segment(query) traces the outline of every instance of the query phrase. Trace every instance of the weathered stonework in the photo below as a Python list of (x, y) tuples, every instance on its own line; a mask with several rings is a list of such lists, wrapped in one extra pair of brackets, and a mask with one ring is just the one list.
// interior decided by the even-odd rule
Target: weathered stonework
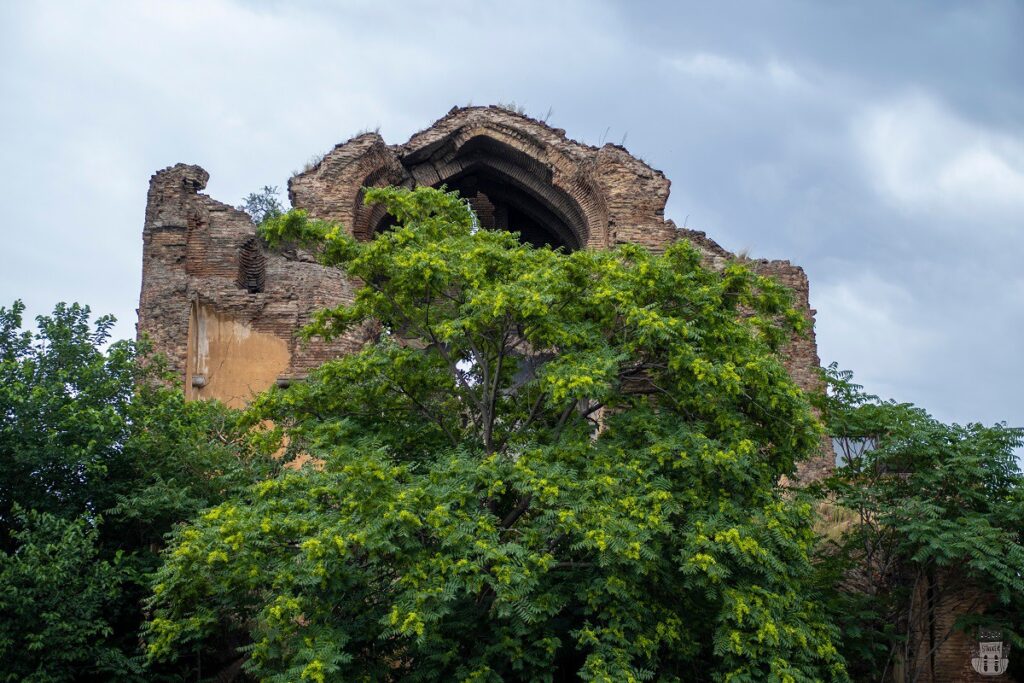
[[(251, 395), (279, 381), (304, 374), (328, 358), (357, 350), (366, 340), (357, 332), (330, 343), (301, 344), (294, 334), (317, 309), (352, 300), (353, 286), (336, 270), (324, 268), (302, 253), (263, 253), (261, 245), (253, 243), (256, 228), (247, 214), (201, 194), (209, 175), (199, 167), (180, 164), (156, 173), (151, 180), (144, 232), (143, 280), (137, 331), (150, 337), (157, 351), (167, 356), (171, 367), (183, 380), (190, 398), (218, 398), (232, 405), (244, 405)], [(261, 270), (241, 278), (245, 260)]]
[[(484, 228), (516, 228), (526, 241), (578, 248), (603, 249), (630, 242), (658, 252), (677, 239), (690, 239), (713, 268), (735, 258), (703, 233), (679, 228), (663, 216), (671, 182), (662, 174), (617, 145), (590, 146), (568, 139), (563, 130), (499, 107), (456, 108), (402, 145), (387, 145), (377, 133), (365, 133), (336, 146), (319, 163), (289, 180), (291, 204), (317, 218), (338, 222), (359, 239), (368, 239), (390, 223), (380, 207), (363, 205), (364, 186), (448, 186), (468, 198)], [(299, 343), (295, 334), (317, 309), (350, 301), (354, 290), (340, 273), (320, 266), (303, 253), (281, 254), (263, 251), (248, 215), (201, 194), (209, 175), (199, 167), (180, 164), (156, 173), (151, 180), (145, 223), (143, 280), (138, 332), (148, 334), (184, 381), (190, 398), (218, 398), (237, 405), (274, 382), (287, 382), (330, 358), (353, 351), (363, 345), (366, 335), (357, 331), (332, 343)], [(805, 389), (819, 388), (818, 359), (813, 331), (792, 341), (782, 354), (795, 382)], [(786, 261), (751, 260), (746, 263), (757, 272), (774, 277), (792, 289), (798, 306), (813, 325), (814, 312), (808, 305), (808, 281), (802, 269)], [(824, 457), (805, 466), (802, 475), (815, 478), (832, 468), (831, 445), (823, 444)]]

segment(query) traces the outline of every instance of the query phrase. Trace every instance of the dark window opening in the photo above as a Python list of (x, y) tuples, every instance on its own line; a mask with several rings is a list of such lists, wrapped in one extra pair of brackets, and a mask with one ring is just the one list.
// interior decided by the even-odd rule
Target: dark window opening
[(447, 181), (448, 188), (459, 192), (472, 206), (483, 228), (519, 232), (521, 241), (538, 247), (546, 245), (571, 251), (580, 247), (579, 241), (564, 219), (542, 201), (525, 190), (491, 175), (484, 170), (472, 170)]

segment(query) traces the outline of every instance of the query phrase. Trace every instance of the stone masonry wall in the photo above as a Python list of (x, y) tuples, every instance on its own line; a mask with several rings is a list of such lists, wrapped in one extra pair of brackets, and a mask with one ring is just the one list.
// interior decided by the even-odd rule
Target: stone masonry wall
[[(339, 273), (323, 268), (301, 253), (260, 253), (253, 223), (246, 214), (201, 194), (209, 177), (202, 168), (180, 164), (154, 174), (150, 187), (144, 233), (143, 285), (139, 313), (139, 331), (149, 335), (186, 383), (190, 397), (210, 396), (239, 403), (266, 386), (280, 365), (279, 381), (302, 375), (323, 361), (358, 349), (366, 334), (357, 332), (331, 343), (301, 344), (294, 335), (317, 309), (351, 300), (353, 288)], [(617, 244), (636, 243), (658, 252), (677, 239), (688, 239), (703, 253), (708, 266), (719, 267), (735, 257), (701, 232), (679, 229), (663, 215), (671, 184), (665, 176), (617, 145), (591, 146), (568, 139), (564, 131), (500, 107), (456, 108), (402, 145), (387, 145), (377, 133), (364, 133), (334, 147), (320, 162), (289, 180), (291, 203), (317, 218), (338, 222), (359, 239), (370, 239), (386, 219), (381, 208), (363, 205), (363, 187), (394, 185), (409, 187), (450, 185), (471, 174), (480, 174), (528, 203), (535, 216), (555, 221), (559, 237), (567, 247), (605, 249)], [(748, 261), (755, 271), (774, 277), (792, 289), (798, 306), (813, 325), (808, 335), (793, 340), (784, 350), (784, 362), (798, 385), (807, 390), (819, 388), (818, 359), (813, 331), (814, 312), (808, 306), (808, 281), (802, 269), (785, 261)], [(806, 465), (800, 475), (816, 477), (832, 469), (832, 445), (824, 442), (822, 459)], [(488, 213), (495, 208), (483, 194), (474, 199)], [(239, 354), (253, 354), (253, 363), (236, 362)], [(288, 359), (281, 360), (279, 341)]]
[[(900, 680), (913, 679), (935, 683), (979, 683), (990, 680), (1012, 683), (1016, 680), (1012, 674), (1007, 673), (1007, 660), (1002, 660), (997, 667), (995, 661), (989, 660), (987, 673), (978, 673), (972, 666), (972, 659), (977, 653), (978, 642), (972, 633), (955, 629), (956, 620), (966, 615), (983, 613), (994, 599), (961, 580), (954, 568), (937, 575), (931, 593), (923, 584), (915, 594), (916, 617), (909, 634), (911, 644), (917, 651), (917, 656), (912, 665), (905, 664), (896, 656), (894, 663), (896, 670), (894, 677)], [(1009, 650), (1010, 662), (1020, 655), (1015, 650)], [(1008, 641), (1002, 647), (1009, 649)]]
[[(201, 193), (209, 175), (197, 166), (179, 164), (156, 173), (151, 180), (144, 232), (143, 281), (140, 301), (138, 331), (152, 339), (156, 350), (166, 355), (173, 370), (184, 380), (189, 397), (214, 397), (239, 405), (274, 381), (303, 375), (326, 359), (357, 350), (366, 340), (358, 331), (330, 343), (300, 343), (295, 333), (310, 320), (313, 311), (352, 300), (353, 286), (337, 271), (320, 266), (307, 254), (264, 253), (263, 291), (251, 292), (238, 277), (242, 250), (251, 249), (256, 230), (248, 215)], [(266, 375), (266, 360), (275, 340), (284, 352), (277, 377), (253, 376), (252, 369), (262, 364)], [(243, 343), (241, 361), (223, 356), (231, 338)], [(198, 352), (209, 348), (213, 341), (213, 357)], [(266, 338), (261, 344), (246, 340), (253, 336)], [(230, 395), (217, 391), (215, 387), (230, 387)]]

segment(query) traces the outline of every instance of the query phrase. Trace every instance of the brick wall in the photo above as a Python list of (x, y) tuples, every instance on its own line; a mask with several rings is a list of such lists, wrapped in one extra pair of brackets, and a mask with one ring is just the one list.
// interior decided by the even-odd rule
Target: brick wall
[[(631, 242), (659, 252), (675, 240), (688, 239), (702, 252), (708, 266), (719, 267), (735, 257), (701, 232), (679, 229), (663, 215), (671, 184), (664, 175), (616, 144), (594, 147), (568, 139), (564, 131), (499, 107), (456, 108), (402, 145), (387, 145), (377, 133), (365, 133), (336, 146), (317, 163), (289, 180), (289, 194), (294, 206), (317, 218), (339, 222), (357, 238), (368, 240), (386, 219), (381, 208), (364, 206), (362, 187), (391, 185), (406, 186), (454, 184), (469, 174), (481, 174), (530, 200), (536, 216), (555, 218), (569, 246), (602, 249)], [(139, 312), (139, 333), (148, 334), (183, 379), (193, 383), (201, 339), (192, 312), (200, 309), (227, 340), (244, 330), (268, 337), (259, 349), (275, 348), (274, 338), (284, 344), (288, 359), (280, 378), (301, 376), (324, 360), (358, 349), (368, 334), (360, 330), (332, 342), (299, 343), (295, 335), (317, 309), (350, 301), (354, 289), (338, 272), (320, 267), (306, 253), (253, 253), (255, 228), (246, 214), (202, 194), (209, 176), (202, 168), (180, 164), (156, 173), (151, 180), (144, 232), (143, 284)], [(204, 372), (228, 373), (229, 377), (204, 377), (207, 388), (195, 387), (193, 394), (234, 400), (241, 388), (261, 389), (267, 382), (268, 363), (209, 363)], [(818, 389), (818, 359), (812, 326), (808, 335), (793, 340), (783, 351), (783, 361), (795, 380), (804, 389)], [(808, 281), (802, 269), (785, 261), (749, 261), (755, 271), (774, 277), (792, 289), (799, 307), (813, 325), (814, 313), (808, 306)], [(823, 442), (823, 457), (804, 466), (801, 475), (816, 477), (832, 468), (832, 444)], [(472, 201), (487, 223), (506, 219), (494, 213), (495, 205), (483, 192)], [(258, 347), (223, 342), (219, 348), (247, 349)], [(216, 387), (232, 386), (233, 397), (220, 396)], [(256, 275), (245, 270), (255, 263), (262, 269)]]
[[(324, 268), (303, 252), (261, 254), (263, 291), (252, 291), (239, 277), (240, 262), (251, 249), (256, 230), (248, 215), (201, 193), (209, 175), (200, 167), (181, 164), (157, 172), (151, 180), (143, 238), (143, 273), (138, 332), (149, 337), (185, 383), (190, 396), (214, 397), (238, 404), (243, 388), (260, 391), (277, 379), (266, 375), (265, 353), (278, 341), (286, 356), (278, 374), (281, 378), (300, 376), (329, 358), (359, 349), (366, 340), (365, 331), (355, 331), (332, 342), (302, 343), (295, 335), (316, 310), (352, 300), (353, 287), (337, 270)], [(202, 362), (197, 350), (233, 336), (241, 343), (247, 335), (258, 335), (266, 340), (262, 344), (244, 343), (233, 344), (241, 358), (232, 358), (230, 362)], [(192, 387), (193, 375), (202, 375), (206, 385)], [(231, 387), (229, 396), (215, 387)], [(237, 328), (238, 333), (226, 334), (228, 328)]]

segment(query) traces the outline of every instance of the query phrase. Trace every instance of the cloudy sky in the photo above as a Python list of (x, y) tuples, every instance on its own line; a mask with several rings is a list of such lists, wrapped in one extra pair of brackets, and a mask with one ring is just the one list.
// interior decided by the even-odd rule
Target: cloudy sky
[(0, 3), (0, 190), (6, 199), (0, 267), (0, 305), (21, 297), (34, 315), (62, 300), (77, 300), (119, 317), (118, 335), (133, 336), (141, 268), (141, 233), (147, 182), (154, 171), (180, 161), (200, 164), (212, 174), (208, 193), (230, 204), (265, 184), (282, 186), (309, 158), (360, 131), (379, 127), (387, 142), (400, 143), (456, 105), (515, 102), (586, 143), (621, 142), (674, 181), (667, 214), (679, 224), (704, 230), (728, 249), (799, 262), (809, 273), (821, 358), (851, 369), (872, 392), (921, 404), (942, 420), (1024, 423), (1024, 46), (1024, 4), (1009, 2), (598, 2), (468, 2), (235, 2), (220, 0), (132, 2)]

